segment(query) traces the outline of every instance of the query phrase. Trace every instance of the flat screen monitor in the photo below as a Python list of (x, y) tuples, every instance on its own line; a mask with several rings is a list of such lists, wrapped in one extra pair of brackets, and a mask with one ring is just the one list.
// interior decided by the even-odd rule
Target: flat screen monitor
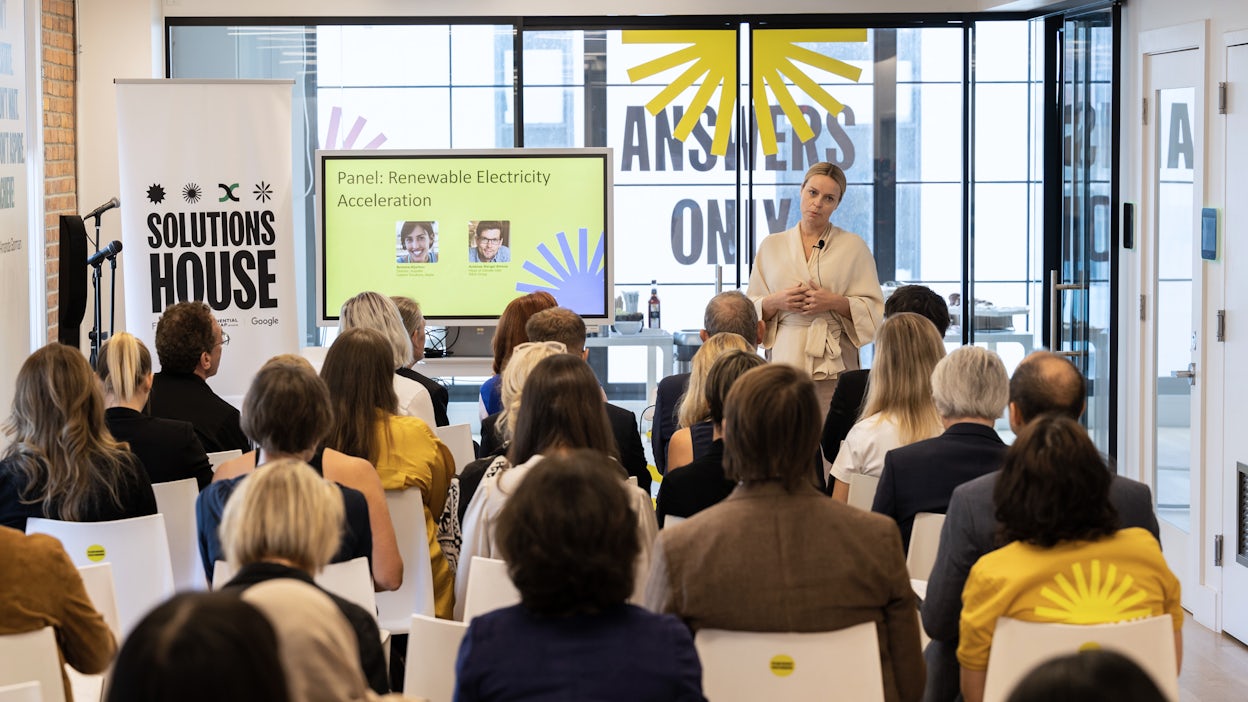
[(316, 155), (318, 324), (336, 326), (342, 302), (365, 290), (417, 299), (428, 322), (441, 326), (492, 325), (512, 298), (538, 290), (550, 292), (560, 304), (581, 314), (588, 324), (610, 324), (613, 320), (612, 156), (610, 148), (423, 151), (318, 151)]

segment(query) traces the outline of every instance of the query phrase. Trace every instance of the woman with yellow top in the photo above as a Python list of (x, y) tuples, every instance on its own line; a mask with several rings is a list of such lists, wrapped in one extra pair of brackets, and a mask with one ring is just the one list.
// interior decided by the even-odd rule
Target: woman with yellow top
[(957, 655), (961, 669), (961, 691), (966, 702), (982, 701), (992, 640), (998, 618), (1083, 625), (1108, 623), (1172, 614), (1177, 661), (1182, 662), (1180, 583), (1164, 561), (1158, 542), (1148, 531), (1138, 528), (1118, 529), (1119, 517), (1110, 499), (1112, 477), (1084, 428), (1071, 418), (1043, 414), (1024, 427), (1008, 451), (993, 494), (1003, 547), (980, 558), (972, 568), (963, 591)]
[(341, 333), (326, 355), (321, 374), (329, 388), (334, 410), (334, 424), (325, 445), (346, 454), (369, 460), (377, 469), (383, 488), (394, 491), (416, 486), (421, 490), (431, 558), (436, 615), (443, 618), (451, 618), (453, 606), (453, 578), (439, 544), (434, 516), (442, 513), (455, 467), (451, 453), (422, 419), (397, 414), (397, 397), (392, 383), (391, 348), (384, 336), (372, 330), (357, 328)]

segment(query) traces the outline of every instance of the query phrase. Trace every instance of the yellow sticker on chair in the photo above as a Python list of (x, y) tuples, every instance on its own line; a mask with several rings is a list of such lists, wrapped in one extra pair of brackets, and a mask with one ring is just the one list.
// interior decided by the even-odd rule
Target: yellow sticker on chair
[(106, 553), (105, 549), (102, 545), (96, 544), (88, 547), (86, 553), (88, 559), (93, 562), (99, 562), (104, 560)]
[(1079, 646), (1078, 651), (1081, 652), (1097, 650), (1101, 650), (1101, 646), (1096, 642), (1086, 642)]
[(778, 677), (786, 677), (792, 674), (795, 668), (795, 663), (792, 657), (783, 654), (779, 654), (771, 658), (769, 665), (771, 672)]

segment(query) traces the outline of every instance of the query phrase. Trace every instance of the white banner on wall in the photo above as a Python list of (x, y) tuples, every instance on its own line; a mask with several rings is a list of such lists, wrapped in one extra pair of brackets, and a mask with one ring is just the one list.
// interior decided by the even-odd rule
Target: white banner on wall
[[(17, 372), (31, 350), (31, 316), (45, 307), (31, 304), (30, 275), (32, 239), (30, 233), (36, 224), (31, 221), (29, 206), (29, 175), (27, 157), (30, 141), (27, 127), (28, 81), (26, 61), (25, 8), (22, 1), (0, 2), (0, 304), (6, 329), (0, 336), (0, 419), (9, 416)], [(0, 437), (0, 446), (7, 444), (7, 438)]]
[(226, 399), (242, 397), (254, 373), (270, 356), (298, 351), (298, 310), (294, 267), (292, 219), (291, 94), (293, 81), (118, 80), (117, 93), (125, 309), (129, 330), (154, 350), (155, 324), (164, 308), (176, 301), (192, 299), (207, 302), (230, 341), (223, 353), (219, 374), (208, 382)]

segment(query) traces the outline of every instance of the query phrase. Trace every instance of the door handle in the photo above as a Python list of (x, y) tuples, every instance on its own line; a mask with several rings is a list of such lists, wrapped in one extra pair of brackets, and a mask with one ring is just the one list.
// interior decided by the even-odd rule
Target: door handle
[(1171, 377), (1176, 378), (1184, 378), (1188, 380), (1190, 386), (1194, 386), (1196, 377), (1196, 365), (1193, 361), (1186, 370), (1171, 371)]

